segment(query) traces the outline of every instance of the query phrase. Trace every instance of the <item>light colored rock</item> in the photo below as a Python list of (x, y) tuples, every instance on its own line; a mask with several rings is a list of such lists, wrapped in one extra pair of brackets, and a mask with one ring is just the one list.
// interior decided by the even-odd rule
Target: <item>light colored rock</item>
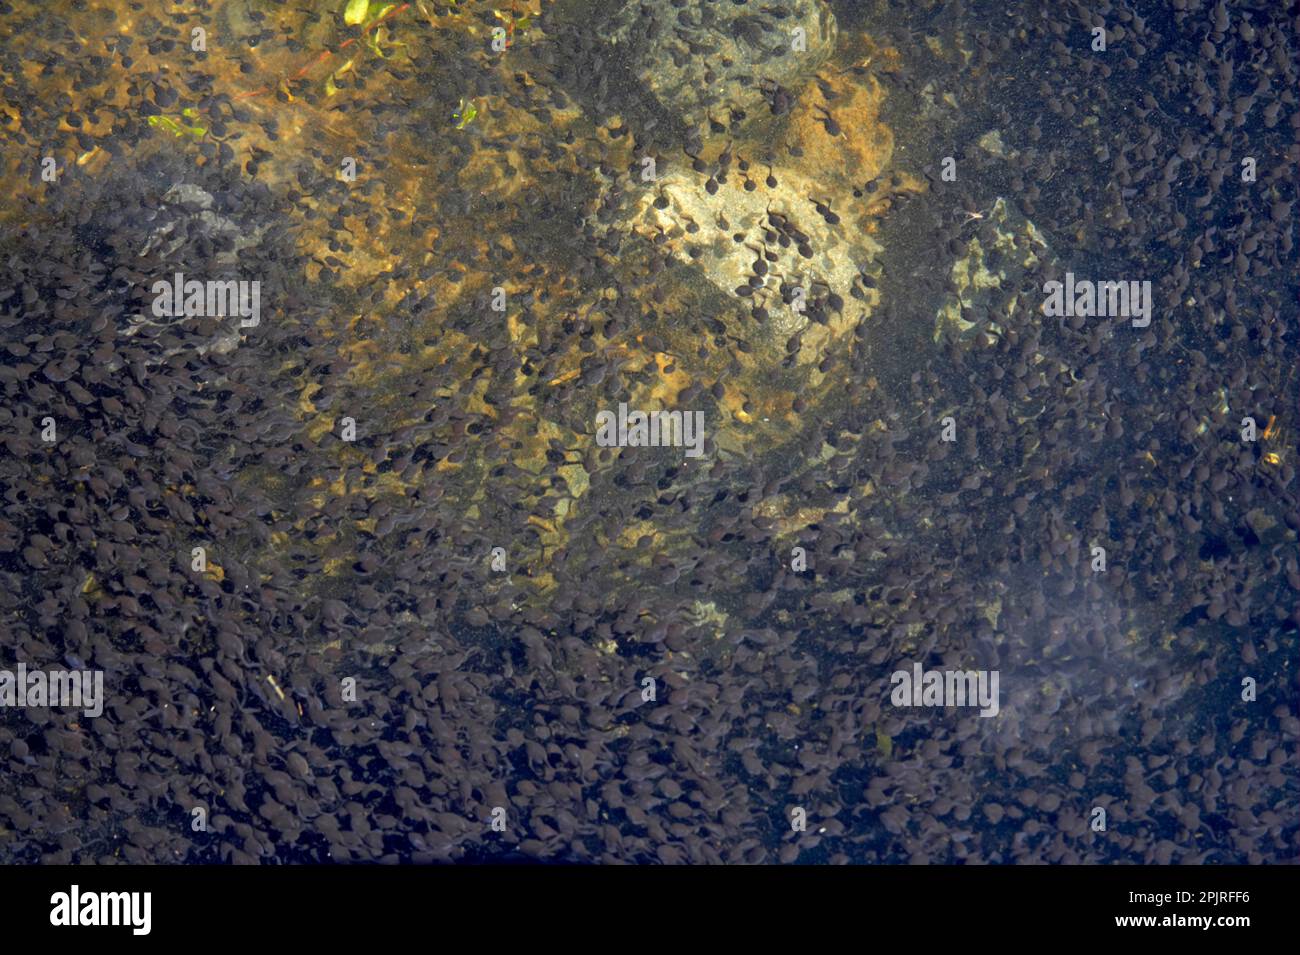
[[(672, 171), (662, 176), (635, 200), (626, 225), (651, 241), (661, 232), (668, 237), (667, 247), (675, 258), (694, 267), (723, 295), (739, 301), (738, 288), (748, 283), (760, 254), (774, 255), (774, 260), (764, 257), (768, 270), (762, 286), (754, 292), (751, 300), (766, 307), (770, 317), (766, 325), (769, 333), (782, 341), (804, 328), (811, 342), (852, 329), (865, 307), (875, 302), (875, 290), (864, 290), (865, 302), (851, 297), (851, 289), (881, 250), (875, 240), (844, 222), (830, 226), (807, 197), (819, 194), (819, 186), (790, 169), (777, 169), (778, 189), (743, 189), (743, 177), (733, 174), (710, 195), (705, 178), (688, 170)], [(834, 293), (842, 299), (842, 308), (830, 311), (829, 324), (811, 326), (807, 314), (782, 301), (781, 287), (804, 289), (808, 307)], [(780, 216), (806, 236), (809, 258), (801, 255), (794, 240), (782, 248), (772, 215)], [(816, 349), (811, 347), (803, 360), (814, 362)], [(749, 309), (749, 301), (736, 303)]]
[(934, 339), (939, 340), (946, 326), (961, 335), (973, 334), (978, 324), (962, 318), (963, 310), (982, 311), (987, 317), (982, 327), (992, 336), (1001, 336), (1002, 324), (1016, 306), (1015, 293), (1024, 285), (1026, 274), (1048, 255), (1047, 245), (1040, 232), (1004, 198), (999, 197), (991, 208), (968, 220), (967, 228), (971, 235), (967, 240), (965, 252), (956, 258), (951, 265), (952, 283), (957, 292), (949, 296), (936, 315)]
[(164, 200), (171, 203), (196, 205), (199, 209), (209, 209), (213, 203), (213, 196), (199, 187), (190, 183), (178, 182), (171, 187), (164, 195)]

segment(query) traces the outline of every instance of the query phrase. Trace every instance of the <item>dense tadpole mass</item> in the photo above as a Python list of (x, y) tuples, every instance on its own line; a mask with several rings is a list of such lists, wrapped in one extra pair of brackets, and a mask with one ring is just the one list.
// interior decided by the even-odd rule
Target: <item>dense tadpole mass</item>
[(3, 863), (574, 862), (691, 863), (1272, 863), (1300, 858), (1300, 504), (1295, 477), (1300, 421), (1300, 13), (1286, 3), (751, 0), (513, 0), (0, 3), (0, 842)]

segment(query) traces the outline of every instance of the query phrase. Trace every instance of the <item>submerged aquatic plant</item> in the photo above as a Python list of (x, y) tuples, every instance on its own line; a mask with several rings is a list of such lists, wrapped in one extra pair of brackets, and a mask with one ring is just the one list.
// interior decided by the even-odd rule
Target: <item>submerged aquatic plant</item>
[(327, 97), (332, 96), (339, 92), (337, 81), (344, 77), (352, 68), (355, 62), (355, 58), (351, 58), (338, 69), (333, 72), (326, 80), (325, 91)]
[(463, 130), (477, 116), (478, 112), (472, 101), (468, 102), (461, 98), (458, 106), (452, 115), (452, 119), (455, 124), (454, 128), (458, 130)]
[[(314, 57), (288, 78), (289, 82), (301, 79), (316, 66), (341, 54), (361, 37), (353, 36), (346, 40), (335, 49), (322, 50)], [(379, 9), (373, 19), (362, 28), (362, 36), (375, 30), (388, 20), (400, 14), (410, 7), (410, 2), (399, 4), (386, 4)], [(331, 95), (339, 90), (335, 82), (350, 67), (351, 61), (335, 71), (327, 79), (327, 94)], [(272, 91), (275, 87), (269, 85), (240, 93), (234, 98), (241, 99), (262, 95)], [(364, 6), (364, 13), (369, 13), (370, 3), (358, 4), (356, 0), (352, 0), (348, 6), (359, 10)], [(345, 9), (345, 21), (355, 26), (349, 18)], [(391, 46), (406, 46), (394, 42)], [(280, 84), (288, 85), (283, 77)], [(358, 24), (364, 21), (364, 14), (361, 20), (357, 20)]]
[[(395, 13), (399, 13), (409, 5), (405, 4), (400, 7), (395, 3), (381, 5), (375, 12), (373, 20), (365, 25), (362, 32), (366, 37), (366, 44), (380, 59), (387, 59), (388, 55), (384, 51), (384, 42), (391, 49), (404, 48), (407, 44), (393, 41), (386, 38), (381, 44), (381, 33), (388, 29), (384, 22)], [(359, 25), (365, 21), (371, 5), (367, 0), (351, 0), (345, 12), (345, 22), (351, 25)], [(339, 92), (338, 82), (356, 64), (356, 57), (352, 57), (328, 76), (325, 85), (325, 93), (328, 98)], [(349, 40), (340, 47), (340, 52), (354, 41)]]
[(494, 16), (505, 24), (506, 38), (505, 45), (507, 49), (512, 48), (515, 34), (527, 29), (531, 22), (531, 17), (527, 14), (520, 16), (513, 2), (509, 14), (499, 10), (493, 10)]
[[(148, 117), (148, 122), (152, 126), (168, 130), (178, 137), (188, 134), (200, 139), (207, 134), (207, 128), (199, 125), (190, 126), (170, 117), (162, 115), (156, 115)], [(195, 108), (187, 108), (182, 111), (182, 117), (193, 121), (200, 116)]]
[[(396, 8), (398, 4), (392, 3), (380, 5), (373, 12), (373, 20), (371, 20), (372, 5), (370, 0), (349, 0), (344, 12), (344, 22), (349, 26), (360, 26), (364, 24), (363, 33), (369, 34), (366, 44), (381, 58), (386, 58), (379, 42), (379, 27)], [(396, 46), (403, 46), (406, 44), (392, 44)]]
[[(386, 4), (380, 8), (376, 15), (375, 21), (365, 29), (369, 32), (368, 45), (381, 59), (387, 58), (380, 43), (381, 34), (389, 29), (382, 23), (392, 11), (396, 8), (397, 4)], [(394, 49), (406, 46), (408, 44), (387, 40), (387, 45)]]
[[(396, 8), (397, 4), (384, 4), (374, 15), (374, 22), (370, 23), (363, 31), (367, 36), (367, 44), (382, 61), (389, 58), (383, 50), (380, 40), (381, 31), (388, 29), (382, 24)], [(338, 92), (338, 83), (356, 64), (356, 57), (354, 56), (325, 79), (325, 96), (332, 96)], [(386, 40), (389, 47), (396, 49), (407, 44)]]
[(346, 25), (353, 26), (360, 25), (365, 21), (367, 12), (370, 5), (370, 0), (349, 0), (344, 11), (344, 21)]

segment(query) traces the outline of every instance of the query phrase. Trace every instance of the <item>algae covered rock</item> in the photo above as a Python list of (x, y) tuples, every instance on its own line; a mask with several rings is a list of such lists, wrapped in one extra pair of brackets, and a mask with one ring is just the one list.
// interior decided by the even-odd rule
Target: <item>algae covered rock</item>
[(822, 0), (783, 0), (763, 3), (728, 0), (642, 0), (622, 7), (608, 22), (609, 39), (625, 66), (661, 106), (688, 126), (700, 126), (712, 118), (725, 124), (742, 113), (751, 119), (768, 112), (767, 97), (776, 87), (800, 88), (833, 52), (838, 31), (831, 9)]
[(1005, 198), (999, 196), (990, 209), (970, 214), (967, 225), (970, 235), (962, 243), (964, 248), (951, 265), (951, 292), (936, 314), (934, 340), (938, 341), (946, 327), (964, 338), (973, 338), (980, 329), (994, 337), (1002, 335), (1003, 326), (1014, 316), (1019, 291), (1029, 285), (1031, 272), (1044, 259), (1050, 258), (1046, 243), (1038, 229)]

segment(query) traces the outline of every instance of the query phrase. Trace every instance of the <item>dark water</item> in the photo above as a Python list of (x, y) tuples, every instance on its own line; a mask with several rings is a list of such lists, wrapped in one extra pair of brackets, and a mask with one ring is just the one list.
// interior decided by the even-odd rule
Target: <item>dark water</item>
[[(1268, 4), (1135, 5), (928, 3), (373, 3), (349, 26), (343, 4), (241, 2), (189, 6), (0, 4), (0, 132), (7, 189), (0, 205), (1, 667), (103, 673), (103, 715), (69, 705), (0, 708), (0, 858), (12, 862), (422, 861), (840, 862), (1282, 862), (1297, 851), (1297, 524), (1296, 13)], [(927, 671), (997, 674), (997, 716), (972, 707), (895, 705), (894, 674)], [(699, 447), (602, 447), (598, 414), (627, 408), (702, 416)], [(1149, 315), (1045, 315), (1045, 283), (1078, 280), (1149, 283)], [(198, 282), (258, 282), (259, 313), (158, 315), (155, 284), (179, 273)]]

